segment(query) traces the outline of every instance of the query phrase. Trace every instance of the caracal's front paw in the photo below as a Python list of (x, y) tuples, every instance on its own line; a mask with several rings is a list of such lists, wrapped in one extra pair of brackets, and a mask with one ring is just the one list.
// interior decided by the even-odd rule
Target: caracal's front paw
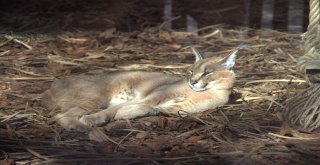
[(81, 132), (89, 132), (91, 128), (87, 125), (86, 125), (79, 121), (77, 117), (58, 117), (60, 118), (54, 117), (55, 118), (54, 120), (64, 128), (67, 130), (75, 130)]
[(91, 114), (89, 115), (84, 115), (78, 120), (81, 122), (85, 125), (92, 127), (95, 126), (100, 126), (110, 121), (110, 118), (105, 116), (99, 116), (99, 114)]

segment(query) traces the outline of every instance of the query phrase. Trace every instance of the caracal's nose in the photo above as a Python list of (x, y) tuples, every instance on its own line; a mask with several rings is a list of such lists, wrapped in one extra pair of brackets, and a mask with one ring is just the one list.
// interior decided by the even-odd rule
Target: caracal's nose
[(198, 83), (198, 81), (196, 80), (191, 80), (189, 81), (191, 85), (194, 85)]

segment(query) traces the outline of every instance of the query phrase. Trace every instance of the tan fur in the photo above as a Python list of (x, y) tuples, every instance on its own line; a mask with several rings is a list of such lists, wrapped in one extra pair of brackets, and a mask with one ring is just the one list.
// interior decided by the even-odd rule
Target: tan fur
[[(59, 109), (59, 113), (54, 116), (54, 120), (67, 129), (75, 129), (79, 131), (87, 131), (93, 126), (97, 126), (108, 122), (115, 119), (129, 119), (149, 115), (154, 115), (160, 112), (174, 115), (190, 113), (197, 113), (223, 105), (228, 101), (230, 92), (235, 80), (235, 75), (230, 69), (222, 66), (220, 62), (216, 62), (216, 59), (201, 59), (197, 61), (190, 67), (187, 78), (181, 78), (171, 75), (155, 72), (113, 72), (105, 73), (101, 75), (91, 76), (86, 75), (69, 77), (55, 81), (49, 90), (44, 93), (42, 99), (42, 104), (50, 110)], [(190, 86), (190, 80), (198, 82)], [(204, 72), (210, 73), (206, 76), (202, 76)], [(209, 84), (212, 85), (208, 90)], [(194, 91), (199, 89), (201, 91)]]

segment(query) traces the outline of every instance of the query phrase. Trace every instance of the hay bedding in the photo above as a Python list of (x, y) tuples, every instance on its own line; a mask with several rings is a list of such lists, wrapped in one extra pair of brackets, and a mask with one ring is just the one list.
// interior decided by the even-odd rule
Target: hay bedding
[[(261, 38), (260, 31), (247, 29), (248, 36), (243, 35), (243, 30), (227, 29), (219, 25), (200, 29), (198, 36), (181, 33), (172, 33), (154, 28), (147, 29), (130, 33), (123, 33), (111, 30), (103, 32), (70, 32), (57, 35), (34, 35), (27, 38), (19, 38), (19, 36), (5, 36), (1, 38), (0, 57), (1, 76), (0, 87), (0, 164), (44, 164), (48, 163), (57, 164), (123, 164), (281, 164), (319, 164), (320, 150), (319, 135), (291, 131), (282, 125), (280, 112), (283, 108), (282, 102), (308, 86), (295, 70), (295, 62), (299, 54), (300, 38), (299, 34), (291, 34), (269, 31), (269, 35)], [(47, 89), (53, 80), (64, 76), (83, 73), (92, 74), (98, 74), (105, 70), (138, 70), (161, 71), (182, 76), (186, 67), (193, 62), (193, 57), (189, 48), (185, 43), (193, 43), (208, 56), (222, 56), (241, 43), (252, 45), (250, 49), (242, 50), (239, 54), (235, 69), (237, 76), (237, 82), (235, 86), (235, 93), (230, 104), (196, 116), (180, 117), (174, 117), (159, 115), (127, 121), (116, 121), (100, 128), (98, 132), (104, 134), (87, 136), (76, 132), (67, 132), (58, 125), (54, 124), (48, 124), (50, 113), (38, 106), (36, 101), (40, 93)], [(95, 136), (103, 137), (103, 142), (94, 141)]]

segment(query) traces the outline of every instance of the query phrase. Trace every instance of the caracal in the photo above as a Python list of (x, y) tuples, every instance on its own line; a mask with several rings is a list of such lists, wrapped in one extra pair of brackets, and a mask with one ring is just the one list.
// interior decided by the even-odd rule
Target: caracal
[(234, 66), (238, 47), (228, 56), (218, 61), (214, 58), (204, 58), (194, 47), (192, 50), (195, 56), (195, 62), (187, 69), (187, 77), (184, 78), (159, 72), (127, 71), (117, 71), (105, 73), (98, 75), (84, 75), (67, 77), (53, 82), (51, 88), (44, 92), (41, 99), (41, 102), (49, 111), (59, 111), (52, 119), (66, 129), (74, 129), (83, 132), (89, 131), (92, 127), (104, 124), (112, 120), (123, 119), (131, 119), (139, 117), (161, 113), (177, 115), (183, 115), (197, 113), (223, 105), (227, 103), (233, 86), (235, 81), (235, 74), (232, 68)]

